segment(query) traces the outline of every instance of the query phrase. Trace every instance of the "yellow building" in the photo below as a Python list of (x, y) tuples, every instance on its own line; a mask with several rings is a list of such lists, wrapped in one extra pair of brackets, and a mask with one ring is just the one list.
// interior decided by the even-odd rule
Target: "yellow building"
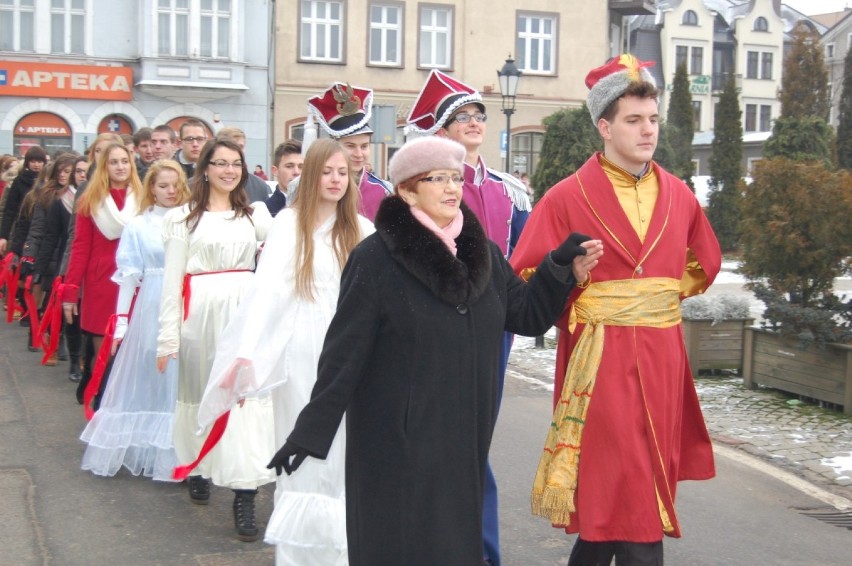
[[(583, 80), (587, 71), (621, 50), (622, 21), (627, 14), (654, 13), (654, 1), (621, 0), (527, 0), (521, 4), (486, 0), (458, 0), (452, 3), (421, 2), (414, 0), (277, 0), (276, 7), (274, 110), (273, 145), (290, 137), (300, 138), (306, 118), (306, 101), (338, 80), (374, 90), (374, 130), (373, 167), (377, 174), (385, 176), (388, 156), (405, 141), (405, 119), (430, 71), (437, 68), (481, 91), (488, 114), (488, 135), (481, 152), (490, 167), (533, 174), (543, 136), (542, 118), (568, 106), (577, 107), (588, 94)], [(512, 162), (507, 165), (501, 149), (501, 132), (507, 127), (496, 73), (510, 54), (523, 74), (519, 84), (515, 113), (511, 117)]]

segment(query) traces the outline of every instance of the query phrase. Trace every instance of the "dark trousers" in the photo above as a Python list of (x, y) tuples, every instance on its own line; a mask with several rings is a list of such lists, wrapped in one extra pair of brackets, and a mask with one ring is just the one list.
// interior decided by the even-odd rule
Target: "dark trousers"
[(663, 545), (662, 541), (651, 543), (640, 543), (617, 541), (591, 542), (578, 538), (573, 548), (567, 566), (610, 566), (614, 557), (616, 566), (663, 566)]
[[(501, 566), (500, 542), (499, 536), (498, 497), (497, 483), (489, 462), (487, 462), (483, 499), (483, 534), (484, 558), (494, 566)], [(514, 335), (504, 331), (501, 347), (498, 371), (499, 373), (497, 405), (497, 412), (499, 412), (506, 370), (511, 349), (513, 343)]]

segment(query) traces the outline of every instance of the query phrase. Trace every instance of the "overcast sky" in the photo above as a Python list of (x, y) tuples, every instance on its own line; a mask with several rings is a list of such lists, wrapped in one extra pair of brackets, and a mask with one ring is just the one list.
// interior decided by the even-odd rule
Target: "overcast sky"
[(841, 11), (846, 7), (852, 7), (852, 0), (782, 0), (783, 3), (806, 15), (810, 15)]

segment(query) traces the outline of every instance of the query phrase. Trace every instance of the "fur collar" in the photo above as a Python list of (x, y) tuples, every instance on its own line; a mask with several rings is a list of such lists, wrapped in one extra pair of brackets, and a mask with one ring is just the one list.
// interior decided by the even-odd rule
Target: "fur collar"
[(412, 215), (407, 204), (399, 197), (395, 195), (383, 199), (375, 219), (376, 230), (392, 256), (400, 265), (425, 285), (441, 300), (452, 305), (476, 301), (484, 290), (491, 276), (491, 255), (487, 238), (475, 215), (462, 202), (461, 207), (464, 217), (464, 223), (460, 235), (456, 238), (457, 256), (453, 255), (441, 241)]

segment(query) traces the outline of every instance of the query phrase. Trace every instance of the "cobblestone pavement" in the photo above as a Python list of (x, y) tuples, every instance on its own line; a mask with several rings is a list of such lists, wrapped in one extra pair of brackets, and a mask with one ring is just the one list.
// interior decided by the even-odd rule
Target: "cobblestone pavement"
[[(701, 376), (695, 382), (708, 429), (714, 442), (744, 451), (796, 475), (814, 485), (852, 501), (852, 416), (804, 402), (777, 391), (767, 388), (752, 390), (743, 387), (741, 378), (733, 375)], [(555, 359), (555, 343), (552, 330), (545, 340), (545, 349), (536, 349), (532, 338), (516, 337), (507, 372), (507, 380), (518, 380), (521, 384), (534, 390), (552, 391)]]

